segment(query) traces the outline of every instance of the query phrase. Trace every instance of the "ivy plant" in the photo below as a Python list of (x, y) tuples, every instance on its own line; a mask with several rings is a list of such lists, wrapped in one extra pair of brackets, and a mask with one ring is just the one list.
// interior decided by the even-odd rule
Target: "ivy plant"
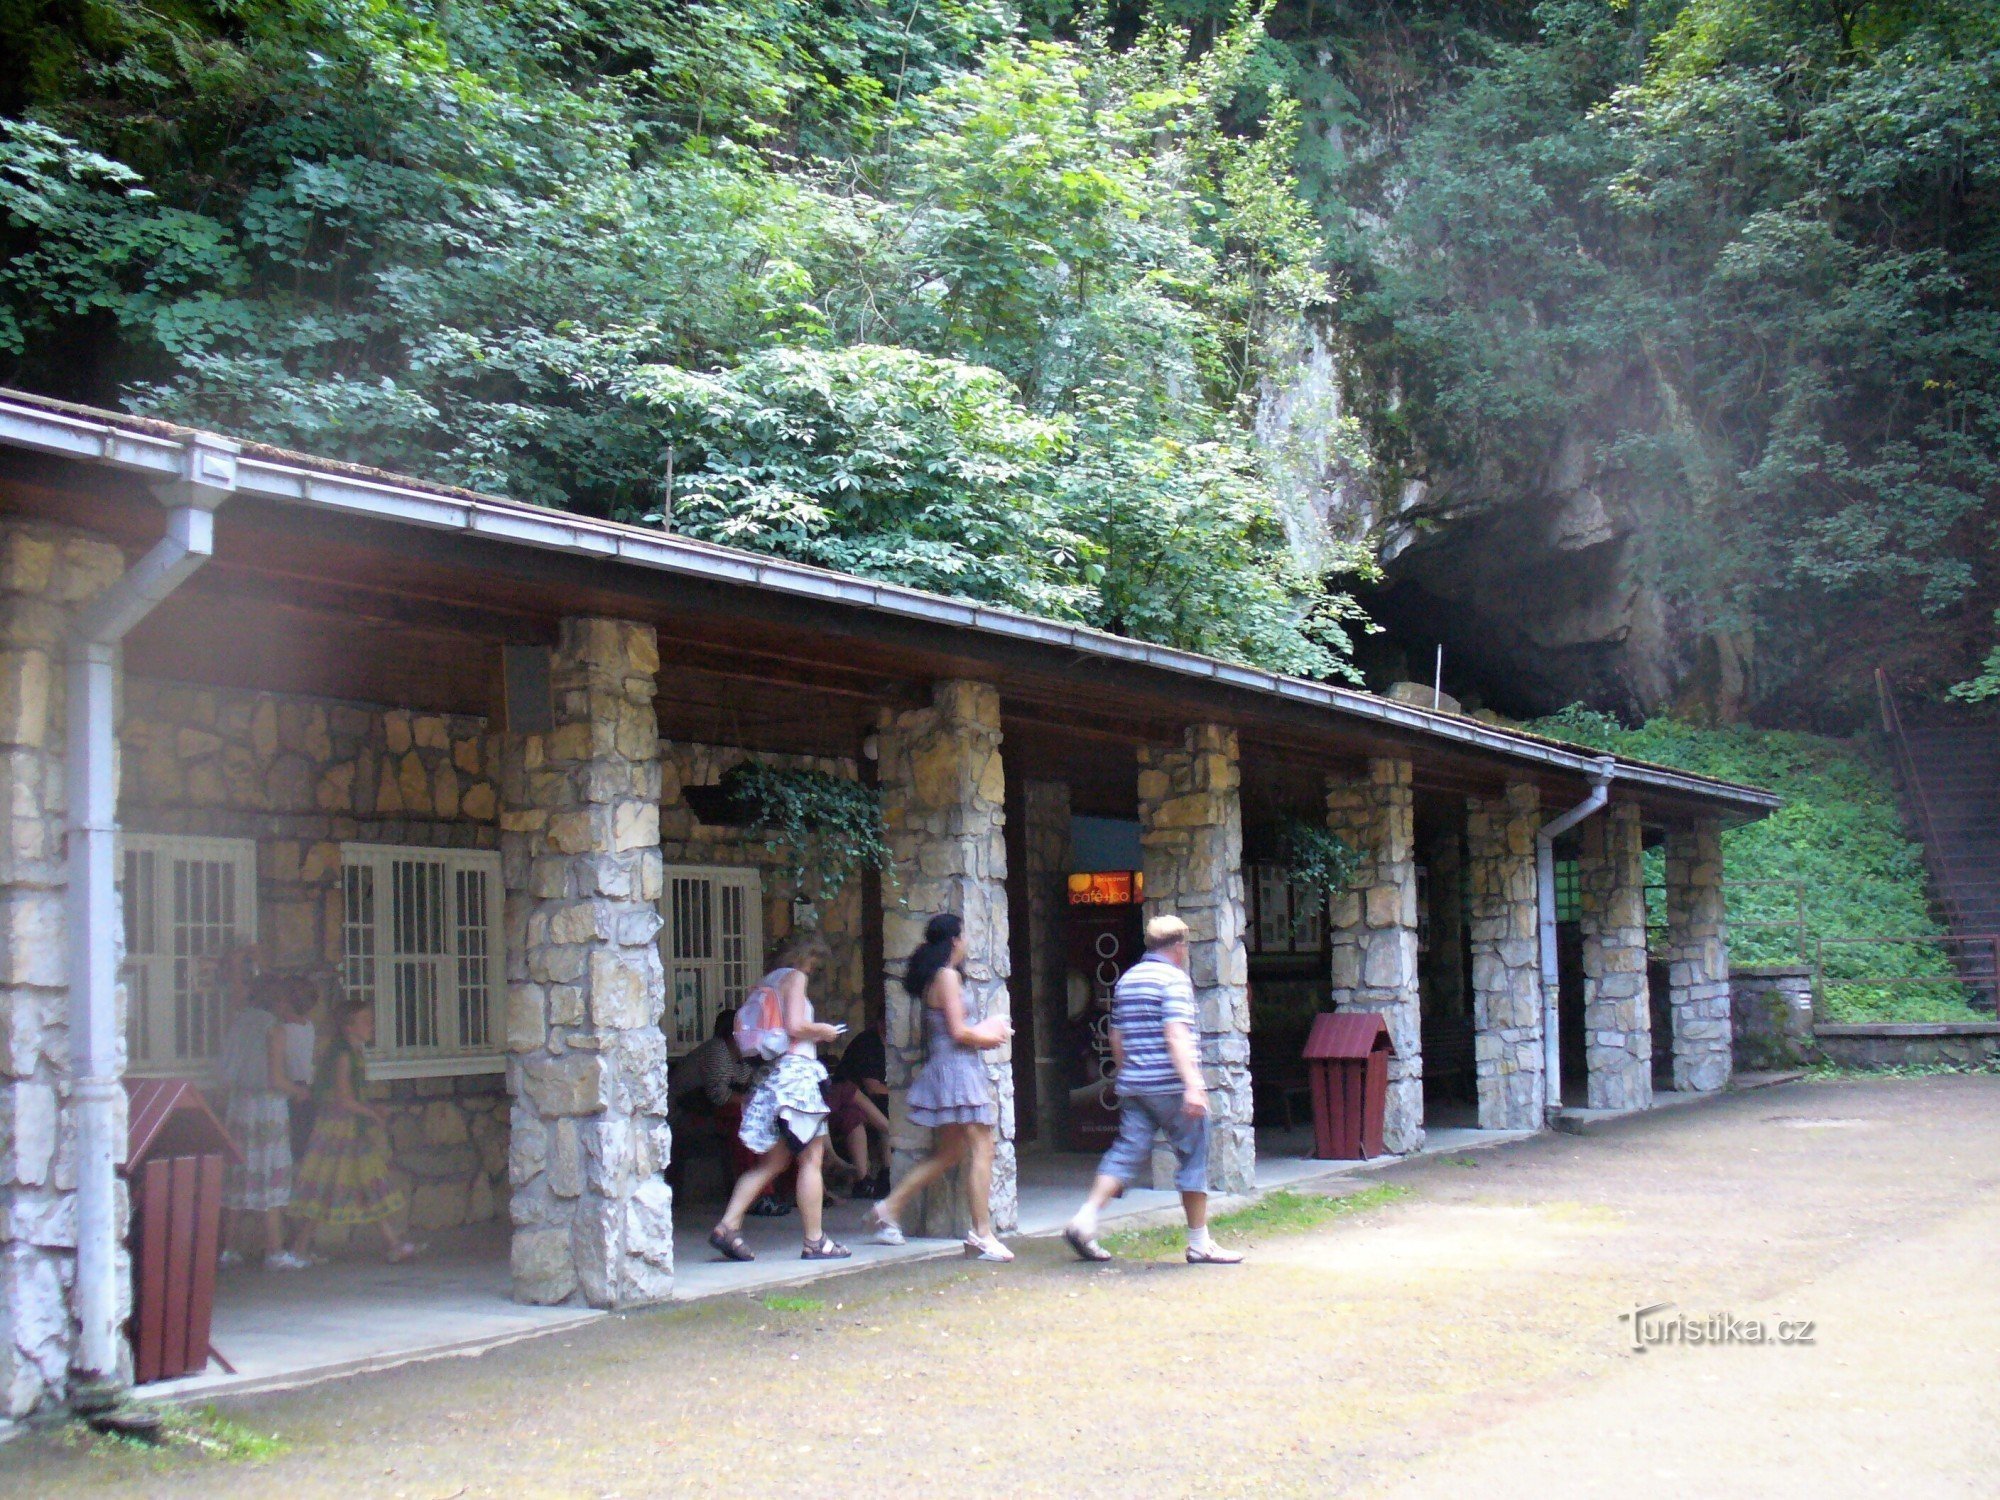
[(767, 832), (766, 848), (789, 853), (792, 862), (789, 872), (802, 894), (811, 889), (820, 900), (831, 900), (857, 870), (886, 868), (889, 857), (878, 794), (873, 788), (828, 773), (804, 768), (783, 768), (756, 761), (744, 761), (725, 774), (720, 786), (746, 823)]
[(1330, 893), (1344, 889), (1361, 866), (1363, 855), (1344, 839), (1322, 825), (1301, 817), (1291, 816), (1282, 822), (1278, 831), (1278, 849), (1281, 864), (1294, 882)]

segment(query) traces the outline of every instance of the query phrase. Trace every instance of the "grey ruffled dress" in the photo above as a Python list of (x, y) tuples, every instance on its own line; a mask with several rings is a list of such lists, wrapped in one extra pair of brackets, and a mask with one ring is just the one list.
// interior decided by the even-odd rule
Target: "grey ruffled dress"
[(998, 1112), (989, 1088), (984, 1065), (978, 1051), (953, 1041), (943, 1011), (924, 1005), (926, 1019), (927, 1059), (907, 1092), (908, 1116), (912, 1123), (927, 1128), (957, 1124), (996, 1124)]

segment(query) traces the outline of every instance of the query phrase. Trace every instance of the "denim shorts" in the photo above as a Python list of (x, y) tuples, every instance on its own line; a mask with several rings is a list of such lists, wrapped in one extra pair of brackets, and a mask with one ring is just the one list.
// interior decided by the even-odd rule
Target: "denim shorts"
[(1156, 1134), (1164, 1134), (1178, 1161), (1175, 1185), (1182, 1192), (1204, 1192), (1208, 1191), (1207, 1165), (1210, 1122), (1208, 1116), (1190, 1117), (1183, 1112), (1184, 1094), (1178, 1092), (1121, 1096), (1119, 1135), (1100, 1162), (1098, 1173), (1128, 1185), (1146, 1175)]

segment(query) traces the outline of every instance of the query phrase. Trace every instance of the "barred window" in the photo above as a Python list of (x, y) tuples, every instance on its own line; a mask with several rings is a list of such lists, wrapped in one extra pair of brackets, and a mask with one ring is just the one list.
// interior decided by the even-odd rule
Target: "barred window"
[(763, 958), (761, 873), (755, 869), (720, 867), (669, 867), (661, 903), (661, 953), (669, 1000), (663, 1023), (670, 1052), (679, 1057), (709, 1037), (717, 1015), (737, 1008), (760, 975)]
[(502, 1065), (499, 1048), (501, 988), (501, 888), (498, 855), (486, 852), (349, 844), (342, 847), (342, 959), (346, 994), (374, 1005), (376, 1022), (371, 1075), (385, 1077), (496, 1070)]
[(217, 1056), (225, 1023), (221, 960), (231, 948), (255, 940), (257, 908), (256, 847), (252, 840), (127, 833), (120, 837), (127, 1004), (127, 1072), (136, 1075), (185, 1075), (201, 1072)]

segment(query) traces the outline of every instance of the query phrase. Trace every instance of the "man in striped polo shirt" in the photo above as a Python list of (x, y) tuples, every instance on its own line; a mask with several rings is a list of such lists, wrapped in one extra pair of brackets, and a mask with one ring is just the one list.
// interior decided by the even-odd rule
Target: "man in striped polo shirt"
[(1187, 1261), (1192, 1264), (1235, 1264), (1243, 1257), (1213, 1245), (1207, 1226), (1208, 1097), (1197, 1054), (1198, 1010), (1188, 973), (1188, 928), (1180, 918), (1162, 915), (1146, 924), (1146, 955), (1120, 978), (1114, 990), (1110, 1032), (1120, 1106), (1120, 1134), (1102, 1160), (1088, 1197), (1063, 1234), (1076, 1255), (1091, 1262), (1111, 1259), (1095, 1237), (1100, 1210), (1148, 1167), (1156, 1134), (1164, 1134), (1178, 1159), (1176, 1179), (1188, 1225)]

